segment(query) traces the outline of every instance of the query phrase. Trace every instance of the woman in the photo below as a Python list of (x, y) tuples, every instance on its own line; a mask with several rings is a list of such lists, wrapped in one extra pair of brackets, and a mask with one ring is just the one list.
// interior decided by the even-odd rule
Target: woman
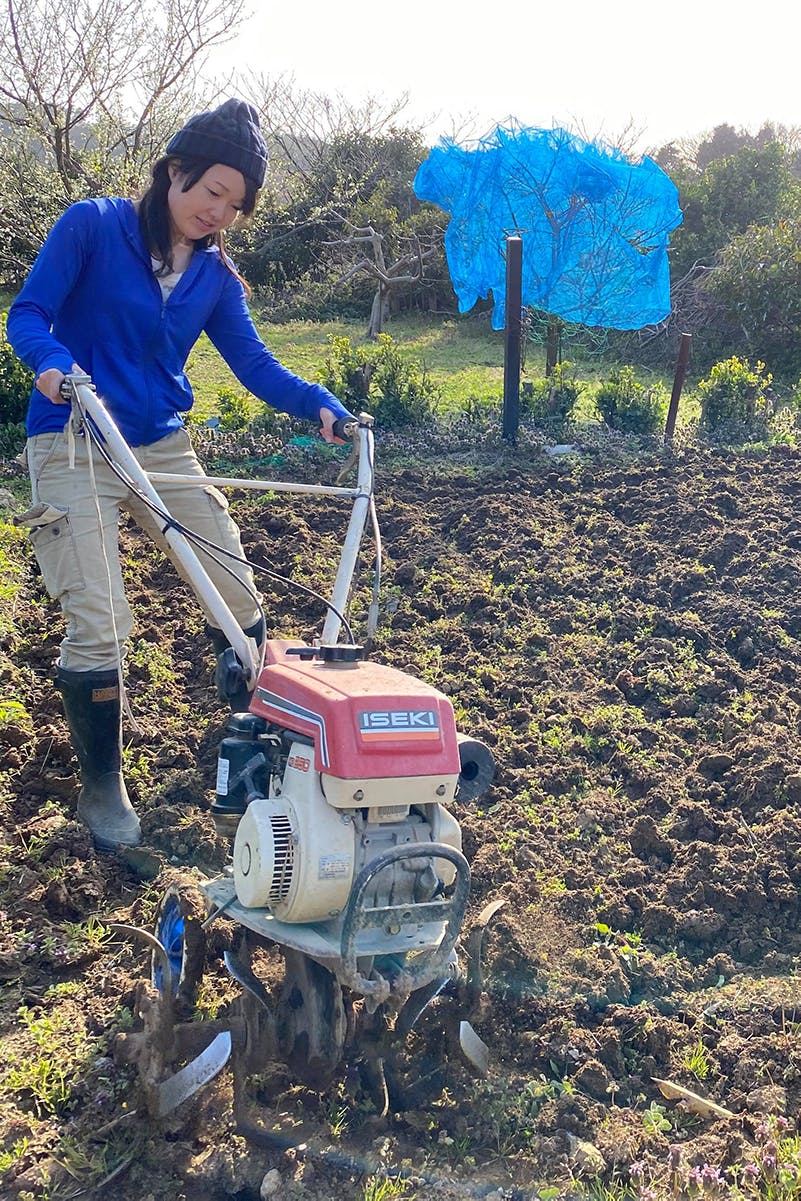
[[(326, 442), (335, 441), (333, 425), (348, 412), (328, 390), (296, 377), (269, 354), (247, 310), (245, 287), (224, 252), (223, 233), (239, 215), (253, 212), (268, 158), (255, 109), (233, 98), (215, 110), (194, 116), (168, 143), (165, 156), (154, 165), (151, 185), (138, 204), (125, 199), (90, 199), (71, 206), (55, 224), (8, 316), (8, 337), (16, 353), (36, 374), (27, 420), (27, 454), (34, 504), (18, 521), (27, 524), (46, 587), (60, 602), (67, 623), (56, 676), (81, 771), (78, 816), (90, 829), (98, 846), (136, 845), (141, 831), (121, 774), (121, 710), (119, 675), (124, 644), (133, 626), (120, 571), (118, 531), (123, 508), (159, 539), (153, 516), (95, 453), (90, 463), (88, 439), (67, 437), (70, 409), (59, 392), (66, 374), (76, 369), (88, 374), (145, 471), (203, 475), (181, 419), (194, 401), (183, 367), (196, 340), (203, 330), (245, 387), (278, 410), (319, 423)], [(242, 560), (240, 533), (229, 515), (225, 498), (213, 488), (171, 484), (159, 488), (164, 502), (176, 520)], [(200, 552), (205, 567), (245, 632), (259, 642), (264, 635), (251, 568), (225, 557), (229, 572)], [(209, 629), (218, 655), (228, 645), (220, 630)]]

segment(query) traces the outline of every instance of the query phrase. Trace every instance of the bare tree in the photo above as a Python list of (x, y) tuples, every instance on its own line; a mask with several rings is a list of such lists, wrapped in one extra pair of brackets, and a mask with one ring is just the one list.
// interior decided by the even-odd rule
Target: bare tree
[(584, 142), (602, 144), (618, 150), (631, 160), (635, 161), (641, 157), (640, 145), (646, 128), (636, 123), (632, 116), (620, 129), (607, 132), (603, 123), (591, 130), (586, 121), (579, 117), (573, 116), (569, 125)]
[(438, 213), (423, 213), (411, 187), (414, 173), (427, 152), (420, 129), (401, 123), (408, 98), (405, 94), (392, 101), (370, 95), (356, 102), (334, 95), (299, 89), (291, 78), (252, 75), (245, 85), (245, 94), (258, 110), (270, 145), (271, 165), (268, 201), (250, 227), (250, 243), (239, 256), (246, 269), (258, 275), (261, 264), (292, 257), (292, 246), (302, 246), (303, 267), (335, 289), (362, 275), (376, 282), (367, 337), (375, 337), (383, 328), (391, 296), (414, 289), (423, 279), (425, 263), (442, 252), (442, 231)]
[(353, 194), (323, 197), (323, 204), (341, 205), (355, 198), (355, 188), (376, 164), (370, 159), (370, 144), (376, 140), (390, 135), (397, 129), (408, 102), (408, 93), (391, 100), (369, 95), (358, 101), (351, 101), (338, 94), (331, 95), (297, 87), (291, 77), (253, 74), (244, 82), (245, 93), (260, 113), (262, 125), (270, 142), (273, 182), (281, 178), (288, 198), (311, 182), (326, 177), (336, 156), (340, 178), (349, 177), (354, 185)]
[(20, 217), (26, 211), (26, 192), (38, 189), (42, 201), (36, 210), (46, 226), (71, 200), (112, 190), (137, 188), (149, 160), (195, 100), (199, 74), (209, 49), (232, 36), (241, 20), (244, 0), (0, 0), (0, 135), (3, 147), (3, 170), (0, 186), (5, 216), (0, 223), (0, 244), (7, 259), (31, 257), (43, 235), (34, 220), (15, 251), (8, 245), (23, 234)]
[[(335, 286), (345, 283), (359, 273), (365, 273), (376, 281), (376, 290), (373, 301), (366, 335), (367, 339), (374, 339), (382, 332), (387, 313), (390, 294), (394, 290), (420, 283), (424, 276), (424, 263), (436, 254), (436, 247), (430, 246), (424, 250), (418, 237), (414, 235), (407, 239), (409, 248), (399, 253), (394, 262), (387, 264), (384, 251), (384, 235), (378, 232), (372, 226), (358, 227), (342, 216), (342, 224), (351, 231), (346, 237), (326, 242), (327, 246), (339, 248), (347, 252), (355, 250), (359, 252)], [(362, 252), (362, 248), (369, 248), (367, 257)]]

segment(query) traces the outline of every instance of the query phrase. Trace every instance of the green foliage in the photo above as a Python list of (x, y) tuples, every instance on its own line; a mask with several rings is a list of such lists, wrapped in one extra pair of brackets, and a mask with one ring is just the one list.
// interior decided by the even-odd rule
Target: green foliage
[(530, 418), (535, 424), (560, 431), (572, 418), (577, 400), (583, 389), (572, 373), (572, 364), (565, 362), (557, 365), (550, 376), (533, 381), (527, 388), (524, 384), (520, 406), (521, 416)]
[(331, 337), (320, 381), (352, 409), (368, 408), (381, 426), (395, 428), (424, 424), (433, 418), (440, 400), (440, 390), (431, 380), (424, 367), (415, 361), (404, 358), (390, 335), (381, 333), (375, 343), (355, 347), (347, 336)]
[(765, 372), (765, 364), (759, 361), (753, 369), (748, 361), (733, 356), (714, 365), (708, 377), (700, 382), (697, 389), (701, 404), (700, 428), (707, 433), (728, 438), (733, 441), (744, 440), (766, 431), (769, 408), (766, 392), (773, 378)]
[(646, 1133), (652, 1136), (669, 1132), (672, 1128), (671, 1121), (667, 1118), (665, 1107), (653, 1101), (648, 1108), (643, 1111), (642, 1116), (642, 1122)]
[(596, 393), (596, 405), (605, 423), (611, 428), (625, 433), (650, 435), (660, 429), (664, 422), (666, 406), (666, 396), (661, 385), (646, 386), (637, 381), (632, 366), (623, 366), (610, 374), (608, 380), (602, 382)]
[(0, 424), (0, 459), (13, 457), (20, 453), (26, 442), (26, 429), (24, 423), (9, 423), (4, 425)]
[(219, 427), (222, 432), (233, 432), (246, 428), (250, 422), (251, 418), (250, 407), (246, 395), (242, 393), (237, 393), (233, 389), (224, 387), (218, 390), (217, 396), (219, 416)]
[(693, 1045), (685, 1050), (681, 1059), (681, 1064), (686, 1070), (700, 1081), (706, 1079), (710, 1072), (710, 1064), (707, 1050), (700, 1037)]
[[(33, 374), (15, 354), (8, 340), (6, 331), (7, 313), (3, 311), (0, 315), (0, 427), (19, 424), (24, 419), (33, 385)], [(4, 436), (0, 429), (0, 440)]]
[(744, 145), (723, 157), (715, 157), (699, 172), (697, 163), (673, 174), (679, 189), (679, 200), (684, 216), (683, 221), (671, 237), (671, 265), (673, 281), (680, 279), (697, 263), (712, 265), (717, 254), (732, 239), (754, 224), (767, 225), (773, 221), (785, 196), (799, 186), (792, 177), (790, 152), (778, 141), (774, 140), (762, 146)]
[(801, 325), (801, 208), (797, 205), (791, 210), (786, 210), (782, 218), (769, 224), (753, 225), (730, 241), (720, 255), (716, 268), (708, 273), (703, 284), (704, 291), (718, 307), (725, 326), (727, 349), (736, 349), (770, 363), (774, 370), (786, 376), (797, 373), (801, 364), (801, 344), (799, 340)]
[(388, 1201), (392, 1198), (408, 1197), (409, 1183), (399, 1176), (394, 1177), (379, 1175), (372, 1175), (366, 1180), (363, 1186), (361, 1201)]
[(329, 128), (308, 153), (298, 153), (298, 128), (286, 128), (286, 124), (326, 129), (333, 111), (318, 97), (321, 110), (304, 114), (303, 108), (314, 101), (301, 96), (285, 101), (283, 122), (280, 107), (272, 106), (267, 116), (276, 138), (267, 189), (251, 221), (232, 231), (228, 241), (233, 257), (272, 315), (286, 319), (367, 316), (376, 290), (376, 279), (356, 265), (365, 258), (365, 242), (347, 242), (355, 227), (377, 230), (387, 265), (409, 251), (435, 247), (436, 254), (427, 256), (424, 283), (408, 283), (392, 291), (398, 303), (427, 305), (432, 292), (439, 307), (454, 300), (444, 257), (442, 211), (416, 198), (413, 187), (414, 174), (428, 152), (421, 131), (394, 123), (372, 132), (363, 126), (378, 115), (355, 110), (340, 112), (336, 128)]
[(21, 1094), (39, 1115), (61, 1113), (70, 1101), (74, 1079), (76, 1056), (89, 1050), (90, 1042), (84, 1027), (75, 1025), (74, 1020), (67, 1012), (39, 1013), (24, 1005), (18, 1013), (27, 1036), (28, 1048), (13, 1052), (7, 1064), (2, 1083), (10, 1092)]

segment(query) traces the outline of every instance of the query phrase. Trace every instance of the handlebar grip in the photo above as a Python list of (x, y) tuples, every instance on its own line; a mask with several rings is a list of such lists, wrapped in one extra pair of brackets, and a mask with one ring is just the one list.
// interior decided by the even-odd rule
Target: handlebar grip
[(352, 438), (357, 423), (355, 418), (349, 416), (336, 419), (333, 425), (333, 432), (334, 436), (344, 440), (348, 440)]

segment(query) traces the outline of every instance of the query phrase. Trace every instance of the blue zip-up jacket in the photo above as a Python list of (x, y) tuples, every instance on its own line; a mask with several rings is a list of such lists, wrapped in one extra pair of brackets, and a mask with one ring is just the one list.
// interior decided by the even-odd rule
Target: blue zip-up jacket
[[(193, 405), (193, 394), (183, 367), (194, 344), (203, 330), (246, 389), (272, 406), (291, 415), (317, 422), (321, 406), (332, 410), (337, 418), (348, 415), (341, 403), (323, 386), (306, 382), (285, 368), (266, 348), (250, 317), (242, 284), (225, 266), (217, 248), (196, 249), (185, 272), (165, 304), (141, 235), (134, 203), (125, 199), (90, 199), (73, 204), (57, 221), (40, 252), (24, 286), (8, 313), (7, 334), (13, 350), (38, 375), (52, 367), (69, 374), (74, 362), (87, 372), (130, 446), (152, 443), (182, 427), (182, 416)], [(34, 389), (27, 415), (28, 436), (62, 430), (69, 416), (69, 406), (54, 404)]]

